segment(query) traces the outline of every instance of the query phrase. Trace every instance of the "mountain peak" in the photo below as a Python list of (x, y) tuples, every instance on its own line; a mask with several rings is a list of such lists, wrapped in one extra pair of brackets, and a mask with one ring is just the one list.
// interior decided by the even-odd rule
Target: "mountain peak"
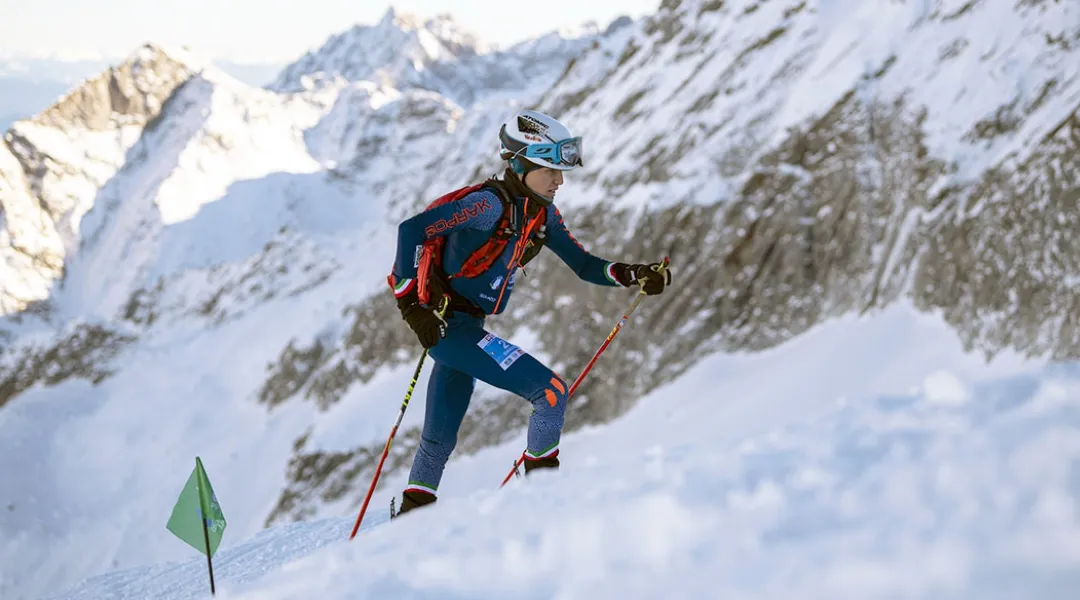
[(126, 124), (134, 122), (145, 124), (157, 115), (165, 101), (179, 85), (204, 68), (200, 60), (185, 49), (167, 48), (149, 42), (137, 48), (124, 61), (81, 83), (32, 120), (39, 125), (65, 128), (75, 126), (93, 130), (104, 130), (120, 119)]
[[(379, 20), (373, 27), (377, 29), (394, 28), (407, 32), (427, 29), (433, 32), (455, 30), (457, 34), (472, 38), (479, 44), (484, 44), (473, 34), (456, 21), (450, 13), (441, 13), (428, 17), (424, 17), (416, 13), (400, 10), (390, 6)], [(356, 27), (365, 27), (361, 24)]]
[(369, 80), (391, 85), (417, 86), (418, 75), (434, 63), (485, 53), (489, 49), (475, 34), (463, 28), (447, 14), (425, 18), (390, 7), (379, 21), (373, 25), (357, 25), (342, 33), (330, 37), (324, 45), (314, 52), (310, 52), (284, 69), (270, 88), (282, 92), (299, 91), (311, 87), (312, 81), (342, 78), (349, 81)]
[(395, 9), (393, 5), (388, 5), (388, 6), (382, 17), (379, 22), (380, 26), (393, 23), (397, 16), (397, 9)]
[(346, 82), (369, 81), (381, 86), (400, 90), (419, 89), (435, 92), (464, 108), (479, 100), (507, 92), (528, 94), (551, 85), (569, 62), (591, 46), (601, 34), (594, 23), (585, 23), (576, 28), (553, 32), (503, 49), (485, 43), (446, 14), (422, 18), (390, 7), (375, 25), (359, 25), (332, 37), (322, 46), (284, 69), (269, 89), (278, 92), (296, 92), (326, 86), (338, 86)]

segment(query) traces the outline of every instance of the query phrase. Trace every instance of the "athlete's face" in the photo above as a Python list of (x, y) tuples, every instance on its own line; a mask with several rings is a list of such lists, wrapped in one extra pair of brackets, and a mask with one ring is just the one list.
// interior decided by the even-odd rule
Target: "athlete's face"
[(531, 171), (527, 173), (524, 179), (524, 183), (534, 192), (542, 196), (549, 198), (554, 198), (559, 187), (564, 182), (562, 171), (557, 169), (543, 167)]

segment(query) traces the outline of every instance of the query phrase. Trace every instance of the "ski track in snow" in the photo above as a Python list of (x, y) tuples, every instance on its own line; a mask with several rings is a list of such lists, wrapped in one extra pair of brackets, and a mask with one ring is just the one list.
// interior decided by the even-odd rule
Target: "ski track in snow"
[[(496, 489), (523, 440), (450, 462), (438, 504), (388, 525), (388, 498), (399, 493), (402, 476), (385, 479), (355, 541), (346, 542), (356, 507), (342, 517), (276, 527), (241, 542), (228, 529), (214, 564), (219, 597), (246, 600), (309, 598), (666, 598), (670, 597), (777, 598), (1072, 598), (1080, 577), (1080, 367), (1001, 356), (988, 364), (964, 351), (940, 319), (900, 305), (869, 317), (837, 319), (767, 353), (710, 356), (680, 379), (652, 393), (625, 416), (607, 426), (576, 432), (563, 440), (563, 469)], [(134, 568), (91, 578), (56, 598), (207, 598), (206, 560), (189, 549), (190, 560)], [(218, 494), (228, 519), (233, 498)]]

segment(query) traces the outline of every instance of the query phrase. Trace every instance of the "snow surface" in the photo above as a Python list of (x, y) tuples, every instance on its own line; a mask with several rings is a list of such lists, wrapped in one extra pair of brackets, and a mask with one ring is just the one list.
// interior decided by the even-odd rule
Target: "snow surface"
[[(229, 528), (215, 561), (218, 597), (251, 600), (298, 598), (663, 598), (673, 597), (772, 598), (1072, 598), (1080, 579), (1080, 368), (1003, 355), (988, 363), (966, 352), (940, 318), (897, 305), (872, 316), (835, 319), (786, 344), (758, 355), (711, 355), (674, 383), (656, 390), (617, 422), (568, 435), (562, 444), (563, 469), (496, 489), (524, 439), (450, 462), (438, 504), (387, 526), (389, 498), (401, 490), (402, 477), (389, 478), (377, 494), (356, 540), (347, 542), (356, 507), (343, 510), (341, 517), (277, 527), (252, 535)], [(146, 521), (148, 543), (171, 547), (181, 559), (109, 573), (83, 582), (54, 598), (208, 598), (205, 561), (164, 530), (168, 498), (184, 484), (184, 471), (162, 471), (156, 483), (162, 488), (158, 518)], [(250, 504), (250, 491), (214, 479), (215, 459), (202, 455), (227, 517), (236, 520)], [(370, 408), (392, 424), (395, 404)]]

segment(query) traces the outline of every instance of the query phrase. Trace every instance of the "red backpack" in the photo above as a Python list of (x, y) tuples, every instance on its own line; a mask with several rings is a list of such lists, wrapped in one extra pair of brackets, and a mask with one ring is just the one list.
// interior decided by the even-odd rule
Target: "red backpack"
[[(420, 303), (429, 304), (433, 279), (438, 279), (434, 284), (449, 291), (448, 279), (460, 277), (473, 278), (486, 272), (505, 249), (507, 243), (517, 231), (513, 228), (511, 204), (493, 180), (464, 187), (444, 194), (425, 207), (425, 211), (460, 199), (487, 186), (493, 188), (501, 202), (503, 210), (498, 223), (489, 239), (467, 258), (457, 273), (448, 276), (442, 265), (446, 236), (435, 236), (423, 242), (421, 254), (418, 261), (417, 290)], [(454, 225), (461, 219), (466, 219), (478, 213), (452, 216), (448, 221), (442, 221), (428, 227), (425, 233), (430, 236)], [(546, 211), (542, 209), (526, 224), (521, 240), (528, 241), (530, 236), (546, 219)], [(514, 260), (520, 261), (525, 249), (523, 242), (521, 248), (516, 250)], [(394, 278), (392, 273), (387, 279), (389, 286), (394, 289)], [(486, 209), (480, 206), (475, 209), (481, 211)], [(504, 280), (503, 291), (507, 287)], [(500, 290), (500, 302), (503, 294)]]

